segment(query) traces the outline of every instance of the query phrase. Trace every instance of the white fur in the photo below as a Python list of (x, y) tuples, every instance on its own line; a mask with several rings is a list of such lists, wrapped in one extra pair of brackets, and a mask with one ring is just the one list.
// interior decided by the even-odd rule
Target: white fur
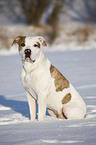
[(26, 92), (28, 101), (30, 112), (31, 121), (34, 121), (36, 117), (36, 100), (33, 98), (32, 97), (28, 92), (27, 93)]
[[(24, 50), (27, 48), (32, 50), (32, 53), (31, 58), (36, 61), (34, 63), (29, 61), (29, 62), (24, 61), (21, 76), (22, 82), (25, 89), (26, 89), (28, 100), (30, 111), (31, 120), (34, 120), (36, 116), (36, 100), (38, 100), (38, 120), (40, 121), (44, 120), (45, 115), (46, 111), (46, 107), (52, 108), (52, 109), (56, 111), (60, 114), (63, 107), (63, 110), (64, 114), (67, 118), (72, 119), (77, 119), (84, 118), (84, 117), (86, 114), (86, 106), (83, 100), (79, 94), (71, 84), (70, 84), (69, 88), (63, 90), (58, 92), (56, 90), (54, 82), (54, 78), (52, 78), (50, 72), (50, 68), (51, 64), (49, 60), (45, 57), (40, 49), (41, 48), (35, 48), (34, 45), (37, 41), (40, 43), (41, 43), (38, 38), (39, 37), (26, 37), (25, 42), (25, 48), (24, 46), (20, 53), (22, 57), (23, 60), (24, 58)], [(71, 101), (66, 104), (62, 104), (62, 100), (65, 95), (69, 93), (71, 93), (72, 96)], [(33, 95), (33, 99), (32, 97)], [(41, 45), (42, 47), (42, 44)]]

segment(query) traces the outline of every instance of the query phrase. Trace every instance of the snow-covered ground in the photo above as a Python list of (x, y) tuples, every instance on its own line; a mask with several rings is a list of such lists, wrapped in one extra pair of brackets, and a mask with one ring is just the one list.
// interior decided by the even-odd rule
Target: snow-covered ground
[(76, 120), (66, 120), (56, 119), (47, 115), (45, 121), (41, 122), (36, 121), (30, 122), (29, 118), (29, 114), (27, 100), (26, 95), (20, 80), (20, 73), (22, 66), (21, 60), (19, 55), (0, 56), (0, 145), (39, 145), (54, 144), (58, 145), (62, 144), (69, 145), (69, 144), (74, 145), (96, 145), (96, 49), (90, 49), (92, 50), (68, 51), (54, 51), (52, 52), (48, 51), (44, 52), (45, 54), (50, 60), (68, 79), (74, 85), (81, 95), (87, 105), (87, 115), (86, 119)]

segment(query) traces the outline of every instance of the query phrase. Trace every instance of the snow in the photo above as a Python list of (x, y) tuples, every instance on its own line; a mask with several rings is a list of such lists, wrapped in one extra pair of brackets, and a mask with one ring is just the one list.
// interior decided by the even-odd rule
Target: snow
[(91, 49), (89, 50), (82, 50), (78, 51), (74, 50), (66, 51), (44, 51), (45, 54), (49, 59), (52, 63), (54, 65), (65, 75), (76, 88), (83, 98), (87, 106), (87, 116), (85, 119), (75, 120), (68, 120), (56, 119), (53, 117), (47, 115), (44, 122), (38, 122), (36, 119), (34, 122), (30, 122), (29, 117), (27, 98), (23, 87), (20, 78), (20, 74), (22, 66), (21, 57), (17, 54), (13, 55), (9, 55), (0, 56), (0, 112), (0, 145), (39, 145), (54, 144), (58, 145), (62, 144), (69, 145), (69, 144), (74, 145), (95, 145), (96, 143), (96, 49)]

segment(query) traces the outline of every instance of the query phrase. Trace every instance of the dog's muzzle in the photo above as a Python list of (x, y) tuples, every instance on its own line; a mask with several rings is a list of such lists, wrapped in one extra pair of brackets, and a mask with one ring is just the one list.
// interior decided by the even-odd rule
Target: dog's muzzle
[(32, 60), (31, 51), (30, 49), (25, 49), (24, 54), (25, 52), (25, 57), (24, 62), (25, 60), (29, 62), (29, 61), (33, 63), (34, 62), (36, 61), (34, 60)]
[(31, 54), (31, 50), (29, 49), (25, 49), (24, 53), (25, 51), (25, 59), (28, 58), (30, 58)]

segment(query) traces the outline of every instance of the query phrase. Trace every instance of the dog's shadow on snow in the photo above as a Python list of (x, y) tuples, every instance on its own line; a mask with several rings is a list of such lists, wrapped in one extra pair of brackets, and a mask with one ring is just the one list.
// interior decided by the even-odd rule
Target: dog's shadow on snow
[[(28, 102), (24, 101), (10, 100), (9, 98), (9, 100), (4, 97), (5, 96), (0, 95), (0, 104), (6, 107), (10, 107), (12, 110), (22, 114), (24, 116), (30, 118), (30, 116)], [(50, 116), (47, 110), (46, 111), (46, 115)], [(38, 114), (38, 103), (37, 105), (37, 109), (36, 113)], [(38, 115), (37, 116), (38, 118)]]

